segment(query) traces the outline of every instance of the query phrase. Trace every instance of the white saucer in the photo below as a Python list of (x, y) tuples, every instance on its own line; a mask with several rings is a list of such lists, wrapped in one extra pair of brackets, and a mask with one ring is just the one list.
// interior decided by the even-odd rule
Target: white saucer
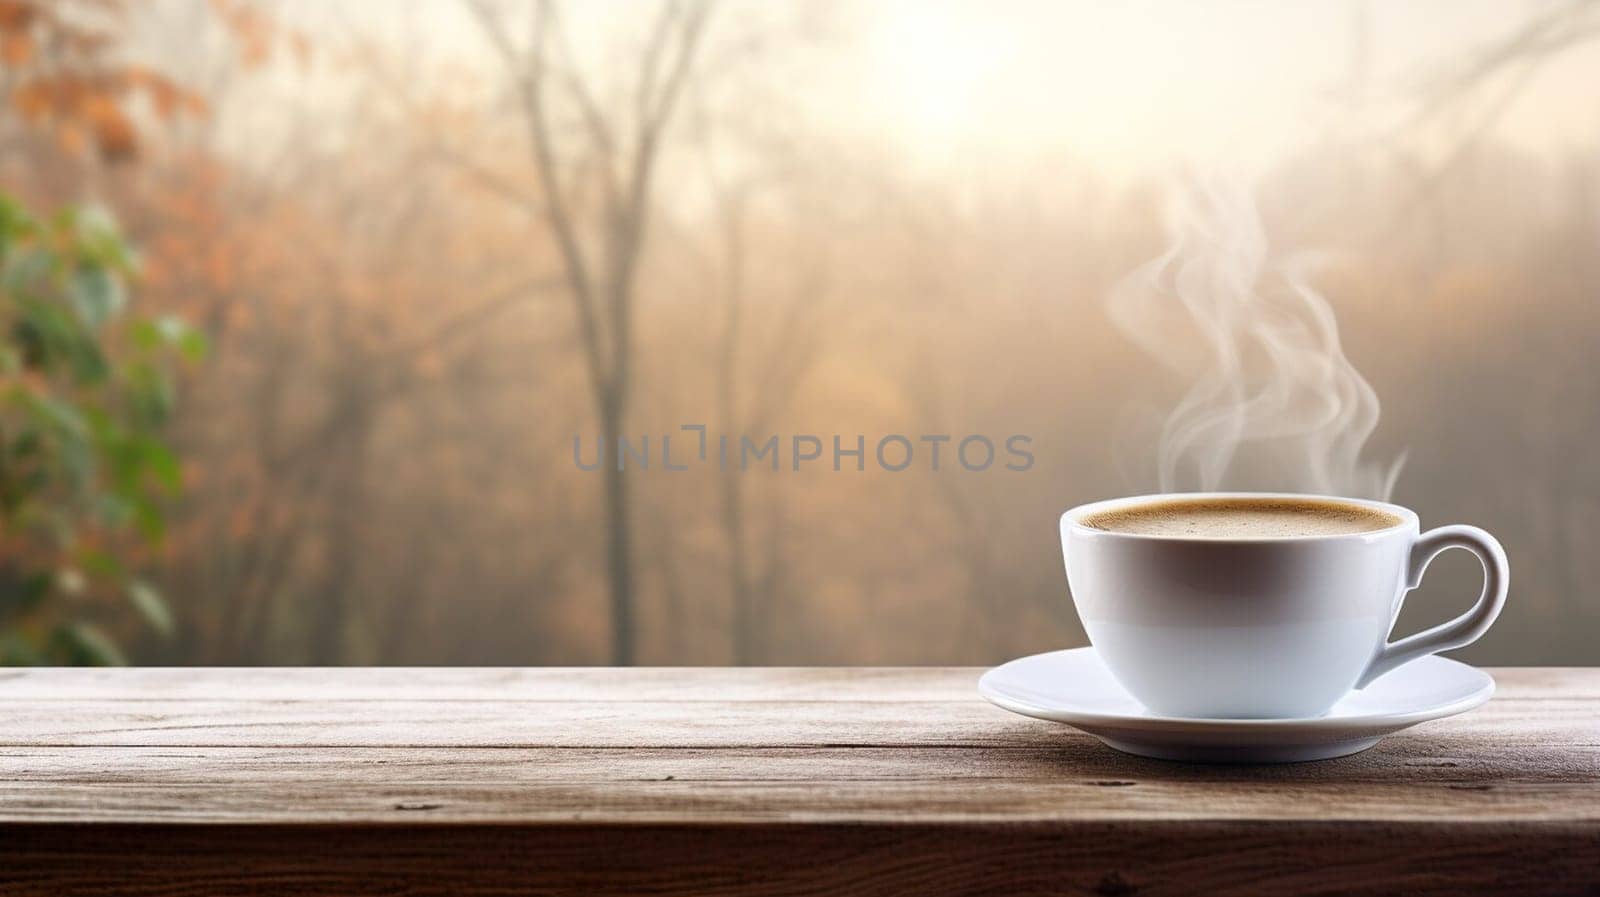
[(978, 690), (989, 702), (1022, 715), (1073, 725), (1118, 750), (1147, 757), (1192, 762), (1281, 763), (1334, 758), (1362, 751), (1376, 744), (1383, 736), (1425, 721), (1458, 714), (1483, 704), (1494, 693), (1494, 681), (1487, 673), (1457, 661), (1431, 656), (1412, 661), (1378, 678), (1364, 690), (1350, 693), (1322, 717), (1294, 719), (1206, 719), (1166, 717), (1154, 714), (1132, 698), (1112, 676), (1092, 647), (1022, 657), (990, 670), (981, 677)]

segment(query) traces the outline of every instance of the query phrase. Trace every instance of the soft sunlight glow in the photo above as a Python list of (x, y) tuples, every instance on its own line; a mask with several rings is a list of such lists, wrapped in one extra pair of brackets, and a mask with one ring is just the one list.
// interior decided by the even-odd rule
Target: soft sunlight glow
[[(1336, 127), (1350, 133), (1380, 132), (1401, 122), (1406, 111), (1389, 92), (1369, 91), (1364, 108), (1352, 111), (1347, 92), (1353, 83), (1412, 85), (1466, 49), (1481, 45), (1503, 29), (1505, 6), (1492, 0), (1460, 0), (1451, 4), (1370, 4), (1366, 20), (1353, 16), (1348, 3), (1263, 4), (1246, 0), (1221, 0), (1207, 5), (1149, 0), (1113, 4), (1074, 0), (886, 0), (861, 6), (859, 66), (834, 56), (839, 71), (820, 70), (807, 92), (827, 116), (865, 136), (883, 136), (912, 159), (935, 166), (950, 162), (988, 167), (1036, 154), (1061, 153), (1092, 161), (1105, 174), (1178, 164), (1250, 165), (1276, 159)], [(1600, 55), (1573, 54), (1556, 60), (1529, 83), (1505, 117), (1507, 139), (1533, 148), (1587, 141), (1596, 121), (1592, 114), (1571, 114), (1600, 68)], [(1373, 36), (1367, 72), (1352, 68), (1362, 20)]]
[(881, 21), (875, 35), (873, 80), (893, 118), (890, 128), (905, 131), (908, 140), (931, 150), (946, 149), (962, 140), (968, 131), (982, 130), (985, 113), (984, 96), (1014, 45), (1004, 26), (1007, 19), (964, 15), (950, 3), (919, 4)]

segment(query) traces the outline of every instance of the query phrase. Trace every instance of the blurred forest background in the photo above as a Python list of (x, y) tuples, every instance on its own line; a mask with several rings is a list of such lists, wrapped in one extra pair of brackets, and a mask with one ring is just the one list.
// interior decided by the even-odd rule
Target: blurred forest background
[[(0, 444), (0, 625), (14, 662), (194, 664), (978, 664), (1085, 642), (1065, 592), (1055, 518), (1073, 503), (1154, 488), (1149, 449), (1126, 436), (1136, 408), (1169, 408), (1184, 389), (1113, 328), (1104, 308), (1108, 289), (1163, 248), (1162, 200), (1175, 175), (1217, 162), (1253, 168), (1272, 241), (1336, 253), (1316, 282), (1336, 310), (1346, 350), (1383, 401), (1374, 454), (1409, 453), (1394, 496), (1432, 524), (1470, 521), (1500, 535), (1516, 570), (1506, 614), (1466, 659), (1497, 664), (1600, 664), (1600, 375), (1600, 4), (1589, 2), (1036, 3), (435, 0), (401, 3), (192, 0), (0, 0), (0, 181), (7, 301)], [(846, 471), (578, 470), (572, 442), (673, 432), (702, 423), (714, 434), (867, 434), (1031, 435), (1031, 470)], [(1477, 595), (1476, 564), (1452, 552), (1406, 607), (1402, 630), (1439, 620)]]

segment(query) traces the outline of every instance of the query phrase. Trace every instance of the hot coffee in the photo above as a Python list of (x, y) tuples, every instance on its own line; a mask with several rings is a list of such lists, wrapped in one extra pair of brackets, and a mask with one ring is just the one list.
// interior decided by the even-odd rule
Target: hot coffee
[[(1203, 493), (1114, 499), (1071, 509), (1060, 518), (1064, 557), (1074, 604), (1097, 654), (1124, 689), (1156, 714), (1171, 717), (1230, 718), (1296, 718), (1320, 716), (1346, 695), (1407, 662), (1474, 642), (1488, 629), (1504, 604), (1509, 574), (1504, 551), (1491, 535), (1472, 526), (1452, 525), (1421, 532), (1416, 514), (1398, 505), (1297, 494)], [(1453, 620), (1392, 642), (1387, 637), (1406, 592), (1418, 585), (1431, 558), (1450, 547), (1471, 551), (1484, 565), (1485, 586), (1474, 607)]]
[(1402, 519), (1385, 511), (1353, 503), (1311, 498), (1190, 498), (1175, 497), (1142, 504), (1114, 508), (1089, 515), (1081, 521), (1087, 526), (1110, 532), (1152, 536), (1235, 539), (1341, 535), (1385, 530), (1402, 524)]

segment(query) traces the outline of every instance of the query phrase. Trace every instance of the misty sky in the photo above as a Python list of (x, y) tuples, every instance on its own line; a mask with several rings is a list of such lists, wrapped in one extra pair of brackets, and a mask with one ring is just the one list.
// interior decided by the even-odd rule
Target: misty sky
[[(828, 38), (802, 59), (791, 84), (816, 117), (849, 135), (880, 139), (918, 164), (970, 166), (1004, 158), (1067, 154), (1123, 171), (1176, 162), (1265, 162), (1336, 127), (1380, 132), (1403, 120), (1419, 87), (1550, 4), (1509, 0), (1423, 0), (1401, 3), (1325, 0), (1299, 2), (1143, 0), (1117, 4), (1028, 0), (882, 0), (872, 3), (800, 3), (795, 7), (829, 21)], [(1546, 65), (1520, 86), (1498, 121), (1497, 136), (1528, 150), (1591, 145), (1600, 134), (1600, 112), (1588, 87), (1600, 81), (1600, 51), (1593, 42)], [(487, 52), (457, 0), (424, 0), (398, 12), (389, 4), (302, 5), (296, 14), (316, 30), (342, 28), (379, 36), (432, 55), (487, 60)], [(574, 33), (638, 26), (637, 3), (589, 2), (572, 7)], [(720, 13), (727, 17), (749, 16), (756, 7), (730, 2)], [(1348, 97), (1366, 97), (1360, 118), (1349, 117)], [(1486, 103), (1515, 73), (1484, 94)]]
[[(1118, 4), (901, 0), (878, 7), (865, 54), (873, 114), (901, 119), (908, 137), (932, 144), (940, 151), (1057, 147), (1104, 161), (1210, 160), (1216, 157), (1263, 158), (1293, 146), (1327, 123), (1365, 71), (1366, 127), (1385, 127), (1403, 112), (1395, 101), (1548, 4), (1490, 0), (1388, 3), (1335, 0), (1289, 3), (1242, 0), (1202, 3), (1147, 0)], [(1600, 132), (1600, 108), (1594, 105), (1592, 86), (1600, 81), (1600, 53), (1591, 48), (1558, 61), (1527, 82), (1501, 122), (1502, 135), (1527, 147), (1592, 142)]]

